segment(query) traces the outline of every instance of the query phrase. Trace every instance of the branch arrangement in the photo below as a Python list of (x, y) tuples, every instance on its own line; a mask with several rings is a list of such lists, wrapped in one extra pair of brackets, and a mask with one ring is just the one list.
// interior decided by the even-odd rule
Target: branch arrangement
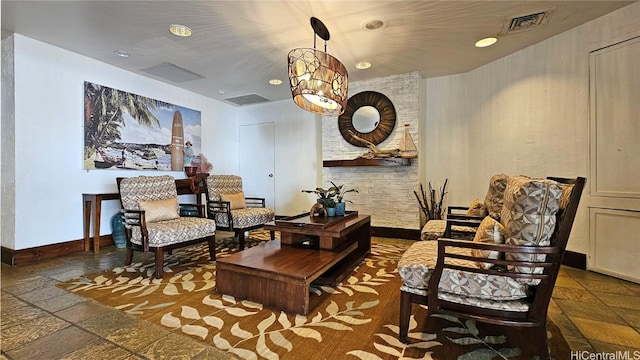
[(446, 190), (448, 179), (446, 179), (438, 194), (429, 181), (428, 185), (428, 193), (425, 193), (422, 183), (420, 185), (420, 196), (416, 190), (414, 194), (419, 203), (421, 209), (428, 220), (441, 220), (444, 214), (443, 207), (444, 198), (447, 193)]

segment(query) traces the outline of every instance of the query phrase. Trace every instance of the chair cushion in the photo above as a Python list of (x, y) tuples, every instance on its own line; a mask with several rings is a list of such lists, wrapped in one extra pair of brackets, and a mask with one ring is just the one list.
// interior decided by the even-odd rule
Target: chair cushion
[(230, 202), (230, 206), (231, 210), (245, 208), (246, 206), (244, 192), (240, 192), (236, 193), (222, 193), (220, 194), (221, 200), (222, 201), (226, 201)]
[[(439, 292), (447, 292), (461, 296), (495, 300), (514, 300), (526, 298), (529, 294), (529, 287), (511, 278), (499, 275), (476, 274), (458, 270), (444, 269), (439, 286)], [(429, 282), (437, 259), (437, 241), (419, 241), (410, 246), (398, 262), (398, 271), (403, 283), (400, 290), (426, 296)], [(456, 259), (449, 259), (446, 263), (464, 266), (471, 265), (468, 261)], [(453, 248), (451, 252), (464, 255), (470, 255), (470, 249)]]
[[(233, 227), (240, 229), (258, 226), (274, 220), (275, 216), (274, 211), (268, 208), (250, 207), (239, 209), (231, 210), (231, 215), (233, 219)], [(221, 228), (229, 228), (230, 224), (226, 214), (218, 213), (215, 216), (216, 224)]]
[[(560, 207), (560, 200), (562, 196), (562, 187), (556, 182), (552, 180), (531, 178), (522, 176), (509, 178), (504, 195), (504, 204), (501, 215), (501, 223), (505, 226), (506, 243), (512, 245), (535, 246), (548, 246), (556, 225), (556, 214)], [(505, 259), (510, 260), (541, 262), (547, 257), (543, 254), (536, 255), (516, 253), (505, 253)], [(510, 266), (508, 270), (523, 273), (542, 273), (543, 268), (514, 267)]]
[[(505, 239), (504, 226), (490, 216), (486, 216), (480, 224), (478, 228), (473, 241), (476, 242), (500, 244), (505, 244)], [(471, 255), (478, 257), (483, 257), (491, 259), (497, 259), (501, 256), (505, 256), (497, 251), (491, 251), (476, 249), (471, 249)], [(478, 262), (477, 264), (479, 268), (487, 269), (491, 268), (495, 264), (489, 263), (482, 263)]]
[(479, 199), (475, 199), (470, 205), (466, 213), (467, 216), (487, 216), (488, 212), (486, 207), (483, 202), (482, 203)]
[(421, 240), (436, 240), (440, 237), (442, 237), (445, 231), (446, 227), (446, 220), (428, 220), (426, 224), (423, 227), (421, 231)]
[(484, 203), (489, 215), (495, 219), (499, 219), (503, 205), (503, 195), (506, 188), (507, 182), (510, 176), (503, 174), (498, 174), (491, 177), (488, 191), (485, 197)]
[(439, 285), (439, 292), (455, 294), (461, 296), (492, 300), (513, 300), (524, 299), (530, 295), (530, 290), (529, 286), (515, 279), (505, 276), (474, 273), (456, 270), (444, 269)]
[(159, 221), (175, 219), (179, 217), (179, 212), (178, 197), (160, 200), (138, 201), (138, 205), (141, 210), (145, 211), (145, 220), (147, 224)]
[[(147, 224), (147, 228), (149, 236), (149, 245), (152, 247), (160, 247), (215, 235), (216, 225), (215, 221), (209, 219), (197, 217), (180, 217), (176, 219), (161, 221)], [(140, 227), (132, 227), (132, 242), (141, 245)]]
[(524, 300), (495, 300), (464, 296), (445, 292), (438, 292), (438, 298), (442, 300), (483, 308), (486, 308), (496, 310), (506, 311), (525, 312), (529, 310), (530, 304)]

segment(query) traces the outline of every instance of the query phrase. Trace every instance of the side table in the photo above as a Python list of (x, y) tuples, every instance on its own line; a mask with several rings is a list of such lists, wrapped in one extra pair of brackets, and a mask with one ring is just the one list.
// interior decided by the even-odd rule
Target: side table
[(84, 234), (84, 251), (87, 252), (90, 250), (90, 230), (91, 217), (93, 213), (94, 228), (93, 245), (93, 253), (99, 253), (100, 233), (101, 207), (101, 202), (104, 200), (120, 200), (120, 193), (83, 193), (84, 228), (83, 226)]

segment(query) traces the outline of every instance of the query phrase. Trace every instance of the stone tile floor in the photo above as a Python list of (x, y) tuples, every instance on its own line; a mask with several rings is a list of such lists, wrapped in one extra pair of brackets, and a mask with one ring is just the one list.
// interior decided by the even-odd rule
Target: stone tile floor
[[(112, 246), (103, 248), (99, 254), (79, 253), (20, 267), (11, 267), (2, 263), (1, 272), (0, 322), (1, 332), (0, 342), (1, 352), (0, 359), (106, 359), (110, 360), (129, 359), (232, 359), (230, 355), (186, 337), (56, 287), (55, 283), (122, 265), (126, 251)], [(550, 317), (560, 328), (572, 351), (584, 351), (591, 353), (629, 352), (630, 359), (640, 352), (640, 285), (588, 271), (563, 267), (557, 282), (549, 312)]]

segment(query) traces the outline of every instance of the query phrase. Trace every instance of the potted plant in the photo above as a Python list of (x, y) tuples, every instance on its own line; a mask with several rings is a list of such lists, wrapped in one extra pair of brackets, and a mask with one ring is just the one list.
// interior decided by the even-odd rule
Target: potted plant
[(326, 210), (328, 216), (335, 216), (336, 203), (334, 199), (337, 189), (333, 187), (326, 189), (319, 187), (314, 190), (302, 190), (302, 192), (310, 193), (314, 193), (318, 197), (317, 202), (323, 204)]
[(353, 192), (359, 192), (355, 189), (343, 190), (344, 185), (337, 186), (332, 180), (331, 184), (335, 190), (335, 197), (337, 201), (336, 208), (336, 215), (344, 215), (346, 211), (346, 202), (353, 202), (349, 200), (343, 200), (346, 193)]

